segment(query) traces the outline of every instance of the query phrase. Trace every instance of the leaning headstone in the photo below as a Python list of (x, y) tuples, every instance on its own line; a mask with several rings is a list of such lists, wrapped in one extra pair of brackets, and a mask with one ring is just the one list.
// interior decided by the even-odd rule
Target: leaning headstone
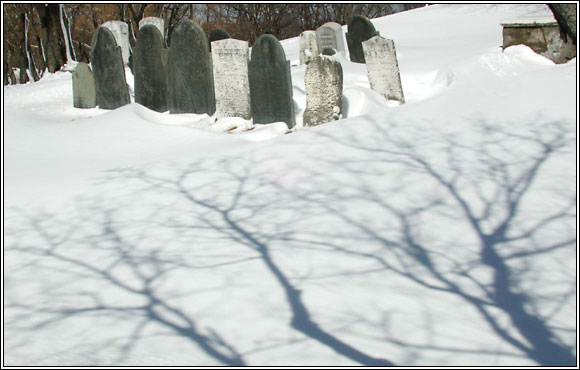
[(183, 19), (172, 33), (170, 46), (168, 50), (167, 66), (168, 96), (168, 106), (170, 113), (206, 113), (213, 116), (215, 110), (215, 102), (211, 56), (208, 45), (208, 40), (200, 25), (189, 19)]
[(123, 64), (127, 65), (128, 64), (130, 52), (129, 31), (128, 24), (124, 22), (120, 21), (108, 21), (100, 25), (109, 29), (113, 34), (116, 41), (117, 45), (121, 47)]
[(95, 84), (93, 74), (89, 66), (83, 62), (79, 62), (72, 74), (73, 94), (73, 104), (75, 108), (82, 108), (84, 109), (96, 107), (96, 99)]
[(231, 37), (228, 32), (222, 29), (214, 29), (210, 34), (208, 40), (209, 38), (210, 52), (211, 50), (211, 42), (226, 39), (230, 39)]
[(307, 64), (311, 60), (315, 58), (319, 54), (316, 36), (316, 31), (305, 31), (301, 33), (299, 41), (299, 54), (300, 64)]
[(343, 36), (343, 30), (341, 25), (335, 22), (328, 22), (320, 26), (316, 31), (317, 41), (319, 50), (323, 50), (326, 48), (331, 48), (337, 51), (346, 51), (345, 48)]
[(380, 36), (376, 36), (362, 43), (366, 62), (368, 77), (370, 83), (370, 87), (384, 96), (388, 100), (395, 100), (402, 104), (405, 102), (402, 87), (395, 47), (393, 40), (387, 39)]
[(114, 109), (130, 103), (130, 98), (125, 75), (125, 70), (120, 47), (116, 43), (113, 33), (107, 27), (99, 27), (93, 36), (91, 50), (91, 62), (95, 82), (96, 98), (96, 102), (100, 109)]
[(164, 19), (157, 17), (148, 17), (141, 19), (139, 22), (139, 29), (140, 31), (142, 27), (147, 24), (151, 24), (157, 27), (157, 28), (163, 37), (164, 37), (164, 29), (165, 31), (164, 24)]
[(290, 63), (286, 58), (283, 47), (274, 35), (267, 34), (259, 37), (253, 45), (249, 65), (249, 77), (252, 112), (254, 123), (270, 123), (284, 121), (291, 129), (295, 124), (292, 93), (292, 84), (290, 70)]
[(220, 117), (241, 117), (245, 119), (251, 119), (251, 110), (250, 95), (248, 75), (248, 57), (249, 55), (248, 42), (234, 39), (224, 39), (222, 40), (214, 41), (211, 52), (212, 56), (216, 106), (216, 111)]
[(138, 34), (137, 41), (133, 56), (134, 87), (135, 93), (135, 102), (155, 111), (162, 112), (167, 111), (167, 89), (166, 66), (166, 57), (163, 37), (156, 26), (152, 24), (147, 24), (141, 27)]
[(362, 42), (380, 34), (375, 29), (373, 25), (368, 18), (360, 15), (355, 15), (349, 20), (348, 29), (346, 36), (350, 57), (350, 61), (358, 63), (365, 63), (365, 59), (362, 47)]
[(343, 73), (341, 63), (330, 58), (322, 56), (320, 56), (310, 61), (306, 69), (305, 77), (306, 95), (306, 108), (303, 117), (303, 124), (305, 127), (318, 125), (340, 119), (342, 110)]

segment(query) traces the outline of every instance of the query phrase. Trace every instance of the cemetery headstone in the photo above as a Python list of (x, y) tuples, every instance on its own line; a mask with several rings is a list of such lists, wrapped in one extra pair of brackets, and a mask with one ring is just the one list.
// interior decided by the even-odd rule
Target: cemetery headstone
[(116, 43), (113, 33), (107, 27), (99, 27), (93, 36), (91, 51), (91, 61), (95, 83), (96, 98), (96, 102), (100, 109), (114, 109), (130, 103), (130, 98), (125, 75), (125, 70), (120, 48)]
[(213, 70), (215, 91), (216, 109), (219, 116), (224, 117), (241, 117), (245, 119), (251, 119), (251, 106), (248, 73), (248, 59), (249, 55), (248, 42), (246, 41), (231, 39), (224, 39), (213, 42), (212, 51)]
[(130, 50), (129, 35), (129, 31), (128, 24), (124, 22), (120, 21), (108, 21), (100, 25), (109, 29), (113, 34), (117, 44), (121, 48), (122, 54), (122, 59), (124, 64), (127, 65), (129, 60)]
[(350, 57), (350, 61), (358, 63), (365, 63), (364, 53), (362, 47), (362, 42), (380, 34), (375, 29), (373, 25), (368, 18), (360, 15), (355, 15), (349, 20), (348, 29), (346, 36)]
[(148, 17), (141, 19), (139, 22), (139, 29), (140, 31), (142, 27), (147, 24), (151, 24), (157, 27), (163, 38), (164, 38), (165, 31), (164, 24), (164, 19), (157, 17)]
[(299, 41), (299, 54), (300, 64), (307, 64), (310, 60), (315, 58), (319, 54), (318, 50), (318, 46), (315, 31), (305, 31), (301, 33)]
[(328, 22), (320, 26), (316, 31), (317, 41), (319, 50), (323, 50), (326, 48), (331, 48), (337, 51), (342, 52), (346, 51), (344, 43), (342, 26), (335, 22)]
[(226, 39), (230, 39), (231, 37), (228, 32), (222, 29), (216, 29), (211, 32), (209, 36), (209, 41), (210, 49), (211, 51), (211, 42)]
[(79, 62), (72, 74), (73, 94), (73, 106), (76, 108), (82, 108), (84, 109), (96, 107), (96, 98), (95, 85), (93, 73), (87, 64), (83, 62)]
[(292, 94), (292, 84), (290, 70), (290, 62), (287, 60), (282, 46), (275, 36), (266, 34), (259, 37), (253, 45), (249, 65), (249, 77), (252, 112), (254, 123), (269, 123), (283, 121), (291, 128), (295, 126), (295, 119)]
[(318, 125), (340, 119), (342, 110), (343, 73), (341, 63), (324, 56), (320, 56), (310, 61), (306, 69), (305, 77), (306, 93), (306, 108), (303, 117), (303, 124), (305, 127)]
[(137, 41), (133, 56), (134, 87), (135, 93), (135, 102), (139, 103), (148, 108), (159, 112), (163, 112), (167, 110), (167, 89), (166, 66), (166, 57), (163, 37), (156, 26), (152, 24), (145, 24), (139, 30)]
[(393, 40), (387, 39), (380, 36), (376, 36), (366, 41), (362, 42), (366, 63), (368, 76), (371, 88), (384, 96), (388, 100), (394, 100), (398, 101), (402, 104), (405, 102), (403, 92), (398, 64), (395, 47)]
[(172, 32), (167, 61), (168, 93), (168, 106), (170, 113), (206, 113), (213, 116), (215, 110), (215, 100), (211, 56), (208, 45), (208, 40), (200, 25), (189, 19), (183, 19)]
[(336, 50), (332, 48), (327, 47), (322, 50), (322, 55), (331, 56), (335, 54), (336, 54)]

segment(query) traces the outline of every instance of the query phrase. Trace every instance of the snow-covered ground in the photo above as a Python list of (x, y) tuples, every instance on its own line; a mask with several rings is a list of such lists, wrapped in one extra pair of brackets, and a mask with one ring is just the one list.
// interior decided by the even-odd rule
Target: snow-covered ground
[(543, 4), (447, 5), (431, 6), (372, 20), (382, 36), (395, 40), (406, 104), (392, 107), (368, 87), (365, 64), (350, 63), (346, 55), (336, 54), (344, 69), (344, 119), (314, 128), (301, 128), (305, 106), (304, 67), (298, 65), (298, 38), (281, 41), (292, 65), (297, 128), (288, 134), (285, 124), (257, 125), (238, 119), (217, 120), (206, 115), (156, 113), (134, 103), (112, 111), (73, 109), (71, 75), (67, 71), (50, 75), (33, 84), (4, 87), (3, 196), (3, 357), (4, 365), (166, 365), (279, 365), (516, 366), (576, 364), (577, 351), (577, 253), (576, 132), (577, 60), (558, 66), (523, 45), (502, 50), (501, 18), (551, 15)]

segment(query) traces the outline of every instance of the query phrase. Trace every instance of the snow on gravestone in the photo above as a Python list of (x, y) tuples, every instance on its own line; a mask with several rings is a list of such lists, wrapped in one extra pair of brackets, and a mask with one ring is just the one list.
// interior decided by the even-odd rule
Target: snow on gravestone
[(213, 41), (211, 51), (212, 55), (216, 108), (218, 115), (222, 117), (241, 117), (245, 119), (251, 119), (251, 110), (250, 95), (248, 73), (248, 62), (249, 50), (247, 41), (232, 39), (221, 39), (223, 40)]
[(362, 42), (379, 35), (379, 32), (375, 30), (374, 26), (367, 17), (356, 15), (349, 20), (348, 29), (346, 36), (349, 52), (351, 62), (361, 63), (365, 63), (365, 59), (362, 47)]
[(315, 57), (319, 55), (316, 35), (316, 31), (305, 31), (301, 33), (299, 41), (299, 56), (300, 64), (306, 64)]
[(303, 117), (303, 122), (304, 126), (314, 126), (340, 119), (342, 108), (343, 73), (341, 63), (324, 56), (320, 56), (310, 61), (306, 69), (305, 77), (306, 95), (306, 107)]
[(135, 102), (158, 112), (165, 112), (167, 109), (167, 93), (166, 60), (164, 42), (163, 36), (155, 25), (151, 24), (147, 24), (141, 27), (138, 34), (137, 41), (133, 56), (134, 87), (135, 93)]
[(215, 99), (213, 81), (211, 55), (209, 51), (208, 40), (200, 25), (189, 19), (183, 19), (173, 31), (171, 37), (171, 44), (168, 49), (167, 60), (168, 94), (168, 106), (170, 113), (193, 113), (213, 115), (215, 111)]
[(333, 49), (339, 52), (346, 52), (344, 43), (342, 26), (335, 22), (328, 22), (320, 26), (316, 31), (317, 41), (319, 50), (323, 50), (328, 48)]
[(139, 30), (145, 25), (150, 24), (154, 25), (158, 29), (162, 36), (163, 38), (164, 36), (164, 19), (157, 17), (148, 17), (141, 19), (139, 22)]
[(404, 102), (404, 98), (395, 47), (393, 40), (387, 39), (380, 36), (376, 36), (362, 43), (366, 62), (368, 77), (370, 83), (370, 87), (384, 96), (388, 100), (394, 100), (399, 101), (402, 105)]
[(96, 30), (92, 40), (91, 53), (91, 62), (95, 82), (96, 102), (100, 109), (114, 109), (130, 103), (130, 98), (125, 75), (125, 71), (120, 48), (116, 43), (113, 33), (107, 28), (101, 26)]
[(96, 99), (95, 84), (93, 74), (89, 66), (83, 62), (79, 62), (72, 74), (73, 98), (73, 106), (76, 108), (96, 108)]
[(113, 34), (117, 44), (121, 48), (122, 54), (122, 59), (124, 64), (127, 65), (129, 60), (130, 51), (129, 34), (129, 30), (128, 26), (125, 22), (119, 21), (107, 21), (100, 26), (105, 27), (109, 29)]
[(290, 70), (290, 63), (286, 58), (284, 50), (281, 44), (273, 35), (266, 34), (259, 37), (253, 45), (249, 65), (249, 77), (252, 112), (254, 123), (270, 123), (284, 121), (290, 129), (295, 126), (295, 119), (292, 94), (292, 84)]

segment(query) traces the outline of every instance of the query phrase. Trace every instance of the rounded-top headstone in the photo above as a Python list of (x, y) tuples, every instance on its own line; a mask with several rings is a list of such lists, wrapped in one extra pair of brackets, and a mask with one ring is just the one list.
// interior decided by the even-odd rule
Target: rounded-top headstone
[(362, 42), (379, 35), (371, 21), (363, 15), (353, 15), (349, 21), (348, 28), (348, 33), (347, 31), (346, 36), (351, 62), (365, 63), (364, 53), (362, 47)]
[(216, 29), (211, 32), (209, 36), (210, 47), (211, 49), (211, 42), (225, 39), (229, 39), (231, 38), (230, 34), (226, 31), (222, 29)]
[(335, 54), (336, 54), (336, 50), (332, 48), (327, 47), (322, 50), (322, 55), (331, 56)]
[(322, 50), (326, 48), (332, 48), (338, 51), (346, 52), (345, 48), (343, 36), (343, 30), (341, 25), (335, 22), (327, 22), (318, 28), (316, 31), (318, 46), (319, 50)]
[(264, 34), (258, 38), (255, 42), (252, 47), (251, 56), (251, 61), (258, 61), (265, 62), (271, 64), (276, 64), (286, 62), (286, 58), (284, 50), (278, 39), (274, 36), (270, 34)]
[(153, 24), (146, 24), (139, 30), (134, 55), (134, 66), (135, 102), (139, 103), (148, 108), (159, 112), (163, 112), (167, 110), (167, 92), (166, 61), (164, 43), (164, 39), (158, 28)]
[(156, 26), (163, 37), (165, 33), (164, 28), (165, 23), (163, 18), (156, 17), (148, 17), (141, 19), (139, 22), (139, 29), (148, 24), (152, 24)]
[(123, 61), (124, 64), (127, 65), (129, 60), (130, 52), (129, 32), (129, 28), (128, 24), (122, 21), (113, 20), (102, 23), (101, 27), (106, 27), (112, 32), (117, 44), (121, 49)]

